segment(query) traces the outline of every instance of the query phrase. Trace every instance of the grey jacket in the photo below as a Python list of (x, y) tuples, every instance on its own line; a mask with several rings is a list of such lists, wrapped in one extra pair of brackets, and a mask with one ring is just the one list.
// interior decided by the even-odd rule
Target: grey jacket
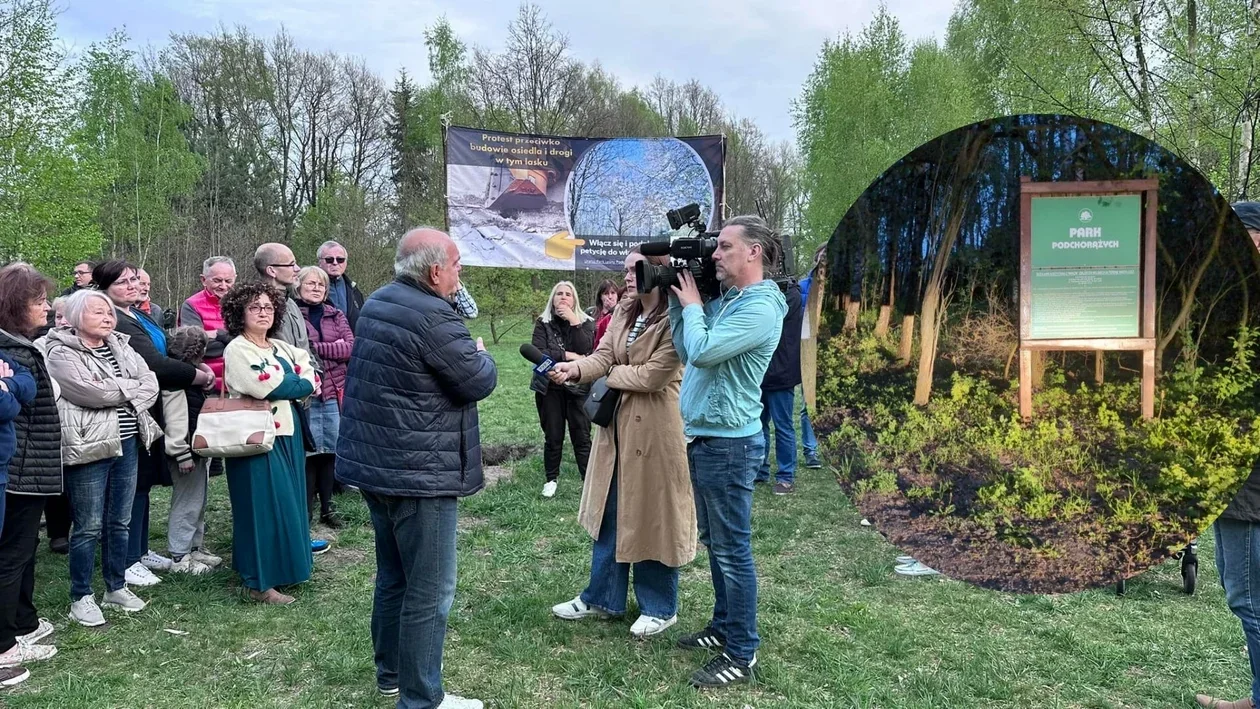
[(117, 407), (126, 405), (136, 416), (141, 445), (146, 449), (163, 434), (149, 412), (160, 395), (156, 377), (128, 342), (128, 335), (112, 332), (106, 341), (123, 374), (121, 378), (115, 375), (110, 363), (83, 344), (69, 328), (57, 328), (50, 331), (43, 342), (50, 375), (60, 387), (57, 402), (62, 432), (62, 460), (67, 465), (81, 465), (122, 455)]
[(317, 372), (322, 375), (325, 369), (322, 362), (311, 347), (305, 319), (302, 314), (300, 307), (294, 298), (285, 294), (286, 309), (283, 315), (280, 326), (276, 334), (276, 338), (308, 352)]

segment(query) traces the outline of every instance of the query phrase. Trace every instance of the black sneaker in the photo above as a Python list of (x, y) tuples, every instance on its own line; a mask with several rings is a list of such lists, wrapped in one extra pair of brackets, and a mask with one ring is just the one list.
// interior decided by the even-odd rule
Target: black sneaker
[(778, 495), (788, 495), (795, 491), (793, 483), (778, 482), (774, 485), (773, 494)]
[(383, 697), (397, 697), (399, 694), (399, 687), (384, 687), (378, 686), (378, 690), (379, 694)]
[(736, 660), (724, 653), (713, 659), (703, 667), (695, 672), (690, 679), (690, 684), (696, 688), (709, 687), (723, 687), (733, 684), (747, 682), (752, 676), (752, 671), (757, 662), (755, 654), (752, 660), (746, 664)]
[(680, 648), (687, 649), (701, 649), (715, 651), (722, 651), (725, 647), (725, 638), (711, 627), (708, 627), (698, 632), (683, 637), (678, 640), (677, 644)]
[(3, 668), (0, 668), (0, 687), (11, 687), (21, 683), (28, 679), (31, 673), (23, 666), (17, 665)]
[(819, 469), (823, 467), (819, 459), (815, 456), (807, 456), (806, 467), (810, 469)]

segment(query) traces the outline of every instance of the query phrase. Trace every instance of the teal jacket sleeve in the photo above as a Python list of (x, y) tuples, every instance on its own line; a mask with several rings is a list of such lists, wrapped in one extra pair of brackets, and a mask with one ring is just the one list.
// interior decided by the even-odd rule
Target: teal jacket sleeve
[(297, 374), (288, 371), (284, 377), (281, 383), (266, 396), (267, 400), (295, 400), (311, 395), (314, 389), (312, 384)]
[(671, 291), (669, 297), (668, 315), (670, 319), (671, 329), (671, 335), (676, 352), (681, 362), (685, 366), (690, 362), (683, 337), (685, 328), (682, 313), (683, 309)]
[[(711, 326), (707, 323), (703, 308), (696, 304), (682, 309), (681, 314), (683, 325), (682, 338), (674, 331), (675, 345), (681, 340), (687, 355), (687, 363), (702, 368), (714, 367), (732, 358), (770, 342), (777, 343), (781, 332), (781, 319), (769, 301), (754, 300), (727, 312), (718, 322)], [(671, 302), (671, 323), (673, 315)]]

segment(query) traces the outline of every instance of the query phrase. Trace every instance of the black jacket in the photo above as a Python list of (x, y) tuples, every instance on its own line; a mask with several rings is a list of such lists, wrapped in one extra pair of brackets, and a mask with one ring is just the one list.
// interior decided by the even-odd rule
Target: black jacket
[(802, 382), (800, 354), (800, 349), (804, 310), (801, 303), (801, 290), (798, 284), (793, 281), (784, 290), (788, 308), (783, 324), (779, 343), (773, 355), (762, 383), (762, 391), (776, 391), (793, 389)]
[(36, 396), (33, 402), (24, 405), (18, 417), (14, 422), (17, 440), (16, 452), (9, 464), (8, 492), (18, 494), (55, 496), (64, 492), (61, 448), (61, 427), (52, 384), (43, 356), (33, 344), (24, 338), (0, 330), (0, 352), (30, 370), (36, 381)]
[(402, 276), (374, 293), (362, 308), (344, 388), (335, 477), (341, 482), (375, 494), (405, 497), (460, 497), (474, 494), (484, 486), (482, 469), (477, 402), (489, 396), (497, 385), (497, 368), (489, 354), (477, 350), (474, 341), (452, 303), (413, 279)]
[[(357, 285), (348, 275), (343, 273), (340, 279), (344, 281), (348, 287), (347, 290), (347, 306), (345, 312), (352, 333), (356, 332), (356, 326), (360, 313), (365, 301), (364, 297)], [(332, 287), (332, 283), (330, 282), (330, 291)]]
[[(566, 351), (581, 355), (590, 355), (594, 349), (595, 321), (586, 319), (580, 326), (575, 326), (553, 315), (550, 323), (543, 322), (541, 318), (536, 320), (532, 336), (532, 344), (557, 363), (566, 361)], [(569, 386), (569, 391), (582, 395), (587, 387), (581, 389)], [(548, 381), (548, 389), (564, 387)]]
[(1253, 468), (1251, 474), (1243, 484), (1225, 510), (1221, 513), (1220, 518), (1256, 523), (1260, 523), (1260, 472), (1260, 461)]

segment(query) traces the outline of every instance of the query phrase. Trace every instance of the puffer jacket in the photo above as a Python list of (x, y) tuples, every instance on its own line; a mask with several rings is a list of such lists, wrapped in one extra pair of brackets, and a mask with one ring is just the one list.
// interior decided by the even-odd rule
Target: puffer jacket
[(24, 405), (14, 423), (17, 442), (15, 453), (8, 463), (9, 478), (6, 490), (10, 494), (52, 496), (60, 495), (64, 490), (61, 454), (61, 426), (56, 402), (57, 388), (49, 373), (42, 351), (35, 343), (20, 335), (0, 330), (0, 350), (5, 356), (27, 368), (36, 380), (36, 395), (33, 401)]
[(67, 465), (82, 465), (122, 455), (117, 407), (127, 405), (136, 417), (141, 447), (147, 449), (163, 434), (148, 410), (158, 401), (159, 390), (156, 376), (128, 343), (128, 336), (114, 331), (106, 341), (124, 376), (120, 378), (115, 375), (111, 364), (84, 344), (69, 329), (58, 328), (49, 332), (46, 339), (46, 355), (50, 373), (61, 389), (57, 402), (62, 427), (62, 460)]
[(324, 364), (320, 400), (340, 402), (345, 385), (346, 370), (354, 344), (354, 336), (346, 315), (330, 303), (323, 303), (319, 330), (315, 328), (310, 319), (311, 306), (299, 300), (299, 306), (306, 327), (311, 348)]

